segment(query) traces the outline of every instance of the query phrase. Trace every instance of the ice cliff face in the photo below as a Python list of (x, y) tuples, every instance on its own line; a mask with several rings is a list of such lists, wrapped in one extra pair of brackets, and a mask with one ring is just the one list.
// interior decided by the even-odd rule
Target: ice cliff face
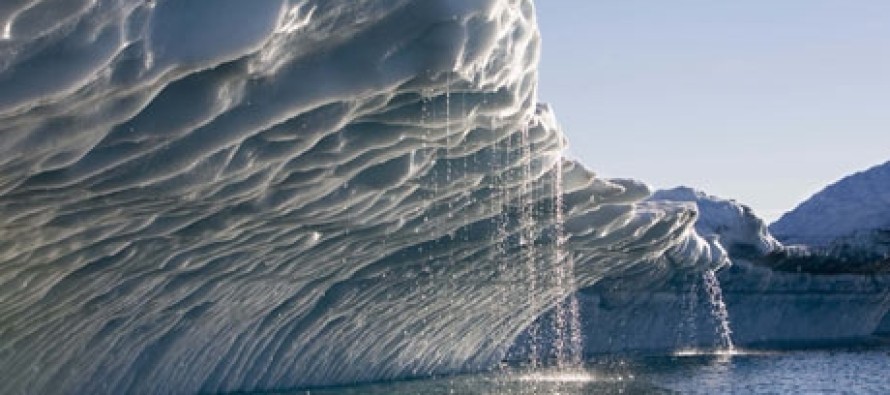
[[(530, 0), (311, 1), (86, 0), (82, 1), (17, 1), (0, 4), (0, 383), (0, 393), (190, 393), (285, 388), (389, 378), (488, 367), (499, 360), (514, 337), (540, 313), (574, 289), (608, 277), (634, 273), (661, 274), (719, 264), (723, 255), (692, 231), (693, 213), (683, 205), (641, 202), (649, 191), (637, 181), (599, 179), (579, 164), (561, 160), (563, 138), (548, 107), (535, 105), (536, 67), (540, 41)], [(565, 253), (574, 258), (578, 275), (570, 281), (559, 278)], [(555, 251), (559, 230), (565, 230), (564, 254)], [(557, 212), (566, 219), (562, 227), (553, 225)]]
[[(729, 315), (733, 341), (737, 347), (811, 347), (820, 345), (869, 341), (875, 333), (890, 333), (890, 276), (832, 275), (780, 272), (746, 262), (736, 262), (732, 267), (722, 270), (719, 275), (723, 296)], [(689, 275), (678, 281), (655, 288), (634, 289), (629, 287), (596, 285), (578, 293), (583, 328), (585, 352), (589, 354), (648, 351), (664, 353), (694, 349), (714, 349), (722, 347), (711, 305), (700, 276)]]

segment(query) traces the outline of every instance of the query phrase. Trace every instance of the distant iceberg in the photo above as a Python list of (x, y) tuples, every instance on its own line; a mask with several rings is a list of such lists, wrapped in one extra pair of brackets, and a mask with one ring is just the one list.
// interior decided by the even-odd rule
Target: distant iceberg
[[(698, 233), (726, 250), (733, 265), (718, 272), (735, 344), (744, 347), (792, 347), (870, 341), (873, 335), (890, 333), (890, 266), (885, 244), (875, 237), (885, 231), (879, 220), (890, 213), (879, 197), (890, 182), (879, 167), (850, 177), (805, 202), (770, 228), (746, 205), (684, 187), (656, 192), (651, 199), (692, 205), (699, 214), (695, 227)], [(662, 352), (720, 348), (717, 325), (701, 276), (681, 271), (654, 285), (634, 277), (600, 282), (578, 292), (586, 354), (652, 351)], [(819, 239), (819, 244), (784, 245), (780, 240), (817, 241), (807, 233), (816, 228), (837, 232), (830, 240)], [(858, 208), (871, 213), (869, 221), (846, 223), (859, 217)], [(850, 243), (851, 235), (859, 235), (856, 248), (835, 248), (842, 243)], [(779, 229), (787, 232), (777, 239), (768, 229)], [(846, 194), (846, 199), (831, 191), (860, 191)], [(552, 319), (552, 312), (541, 318), (542, 323)], [(863, 205), (862, 198), (872, 203)]]
[[(561, 159), (564, 139), (548, 106), (536, 105), (536, 71), (540, 41), (531, 0), (300, 1), (76, 0), (61, 2), (32, 0), (0, 5), (0, 378), (0, 393), (184, 394), (293, 388), (488, 368), (499, 362), (515, 337), (541, 313), (579, 287), (627, 275), (666, 277), (678, 270), (700, 271), (724, 263), (723, 249), (694, 233), (695, 211), (687, 205), (647, 201), (649, 189), (637, 181), (600, 179), (579, 164)], [(571, 257), (578, 275), (569, 281), (559, 278), (560, 252)]]

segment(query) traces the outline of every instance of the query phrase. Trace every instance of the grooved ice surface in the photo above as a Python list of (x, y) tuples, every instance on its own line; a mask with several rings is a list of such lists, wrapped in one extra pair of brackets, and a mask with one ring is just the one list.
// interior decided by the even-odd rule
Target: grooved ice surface
[(540, 41), (530, 0), (255, 1), (139, 0), (13, 1), (0, 3), (0, 387), (0, 393), (143, 393), (180, 394), (285, 388), (372, 380), (491, 367), (525, 325), (569, 291), (550, 286), (553, 231), (552, 193), (555, 168), (563, 169), (566, 248), (574, 257), (578, 287), (624, 273), (659, 274), (678, 266), (705, 268), (725, 258), (691, 230), (694, 214), (688, 206), (647, 202), (648, 189), (637, 181), (600, 179), (575, 162), (558, 166), (562, 136), (548, 107), (536, 104), (536, 66)]
[(695, 227), (698, 233), (706, 237), (715, 237), (723, 247), (729, 250), (730, 255), (746, 255), (760, 256), (776, 251), (783, 246), (770, 234), (764, 222), (747, 206), (738, 202), (708, 195), (703, 192), (687, 187), (678, 187), (670, 190), (660, 190), (654, 193), (650, 200), (680, 202), (694, 205), (699, 214)]

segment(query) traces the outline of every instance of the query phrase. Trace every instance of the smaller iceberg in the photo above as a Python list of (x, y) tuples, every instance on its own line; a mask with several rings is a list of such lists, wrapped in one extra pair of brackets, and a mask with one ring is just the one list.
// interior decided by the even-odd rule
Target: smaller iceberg
[[(819, 193), (769, 228), (747, 205), (706, 194), (686, 187), (658, 191), (649, 200), (660, 205), (671, 204), (686, 205), (699, 214), (695, 226), (696, 232), (729, 256), (732, 264), (717, 273), (731, 321), (734, 342), (743, 347), (792, 347), (867, 341), (877, 334), (890, 333), (890, 281), (887, 248), (889, 210), (890, 163), (849, 177)], [(684, 350), (719, 347), (721, 340), (701, 275), (691, 271), (678, 270), (661, 276), (618, 276), (607, 279), (577, 292), (584, 335), (584, 351), (587, 355), (611, 352)], [(869, 213), (867, 221), (843, 213), (856, 211), (859, 206)], [(545, 327), (551, 325), (554, 313), (550, 312), (540, 319), (538, 325)]]

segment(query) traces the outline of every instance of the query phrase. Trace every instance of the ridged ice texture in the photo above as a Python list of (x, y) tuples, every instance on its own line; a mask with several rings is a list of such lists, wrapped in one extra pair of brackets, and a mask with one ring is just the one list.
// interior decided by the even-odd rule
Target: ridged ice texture
[(4, 1), (0, 6), (0, 375), (0, 393), (181, 394), (286, 388), (371, 380), (491, 367), (521, 330), (569, 290), (552, 287), (554, 169), (563, 168), (566, 249), (576, 257), (578, 286), (589, 285), (604, 277), (715, 264), (723, 257), (690, 229), (696, 213), (682, 206), (639, 202), (649, 194), (646, 186), (632, 181), (599, 179), (576, 163), (558, 165), (562, 137), (547, 106), (535, 106), (536, 68), (540, 42), (529, 0), (310, 1), (74, 0), (66, 1)]
[(751, 208), (737, 201), (720, 198), (689, 187), (677, 187), (672, 189), (656, 191), (649, 200), (658, 201), (682, 202), (686, 204), (694, 204), (699, 214), (695, 227), (698, 234), (704, 237), (716, 238), (720, 245), (734, 258), (747, 257), (760, 257), (772, 253), (776, 253), (782, 250), (783, 246), (772, 236), (763, 220), (756, 216)]

